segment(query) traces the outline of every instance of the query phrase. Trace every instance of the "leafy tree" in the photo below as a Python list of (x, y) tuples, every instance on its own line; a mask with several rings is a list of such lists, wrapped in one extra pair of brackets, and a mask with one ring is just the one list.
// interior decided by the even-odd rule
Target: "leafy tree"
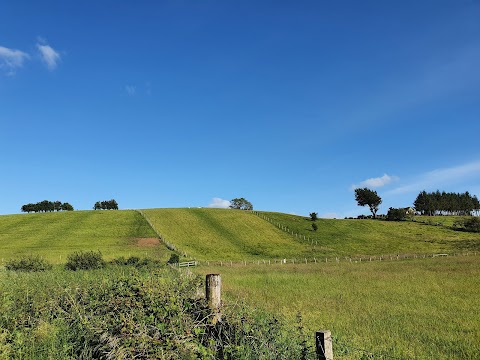
[(372, 212), (373, 218), (376, 218), (376, 214), (378, 210), (379, 206), (382, 202), (382, 199), (378, 195), (376, 191), (371, 190), (367, 188), (356, 188), (355, 191), (355, 199), (359, 206), (369, 206), (370, 211)]
[(66, 211), (73, 211), (74, 209), (72, 205), (67, 202), (66, 202), (61, 205), (61, 210)]
[(118, 210), (118, 203), (115, 201), (117, 200), (111, 199), (113, 200), (105, 201), (97, 201), (94, 205), (93, 209), (96, 210)]
[(318, 213), (314, 212), (313, 212), (309, 214), (311, 221), (316, 221), (318, 218)]
[(52, 202), (52, 201), (45, 200), (40, 202), (33, 204), (32, 203), (26, 204), (21, 207), (21, 211), (30, 213), (31, 212), (43, 212), (64, 211), (74, 211), (73, 206), (68, 203), (63, 203), (63, 204), (59, 201)]
[(472, 213), (479, 213), (480, 205), (476, 196), (471, 196), (469, 192), (461, 193), (446, 193), (444, 190), (441, 194), (438, 190), (436, 192), (428, 193), (426, 191), (422, 191), (417, 197), (414, 203), (416, 211), (423, 215), (433, 215), (437, 214), (448, 215), (472, 215)]
[(388, 221), (402, 221), (406, 220), (407, 216), (407, 210), (404, 208), (394, 208), (390, 207), (387, 214), (386, 219)]
[(312, 227), (313, 231), (315, 231), (316, 232), (318, 228), (318, 225), (314, 222), (313, 224), (312, 222)]
[(253, 210), (253, 205), (248, 201), (244, 198), (235, 198), (230, 201), (230, 208), (234, 209), (247, 210)]

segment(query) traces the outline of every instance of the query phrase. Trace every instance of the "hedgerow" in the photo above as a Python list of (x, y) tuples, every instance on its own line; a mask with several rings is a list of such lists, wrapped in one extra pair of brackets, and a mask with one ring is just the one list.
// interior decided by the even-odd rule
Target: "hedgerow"
[(212, 314), (202, 297), (197, 296), (203, 285), (203, 279), (188, 272), (170, 268), (156, 269), (121, 266), (76, 273), (56, 270), (32, 278), (31, 274), (24, 274), (20, 277), (0, 277), (0, 293), (3, 299), (0, 305), (0, 358), (40, 358), (157, 359), (287, 359), (300, 358), (302, 353), (301, 342), (295, 331), (280, 319), (260, 311), (250, 309), (243, 305), (225, 305), (222, 309), (222, 320), (214, 323)]

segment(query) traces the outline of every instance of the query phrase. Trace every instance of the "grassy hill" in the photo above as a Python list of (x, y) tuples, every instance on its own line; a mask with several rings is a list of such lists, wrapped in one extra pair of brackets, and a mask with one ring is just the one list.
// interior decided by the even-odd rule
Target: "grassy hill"
[[(250, 212), (232, 210), (195, 208), (195, 209), (146, 209), (144, 213), (158, 231), (181, 251), (199, 260), (230, 260), (303, 257), (360, 256), (367, 256), (397, 254), (413, 254), (445, 252), (449, 253), (480, 250), (480, 242), (478, 234), (450, 230), (445, 227), (433, 226), (416, 222), (392, 222), (369, 220), (347, 220), (321, 219), (317, 220), (318, 230), (313, 232), (309, 218), (281, 213), (261, 212), (258, 216)], [(283, 230), (286, 226), (291, 233)]]
[(138, 239), (151, 238), (156, 238), (156, 235), (146, 221), (135, 211), (80, 211), (56, 213), (44, 213), (0, 216), (0, 257), (5, 261), (12, 258), (32, 254), (38, 254), (53, 263), (64, 263), (67, 255), (75, 251), (84, 250), (100, 250), (106, 259), (122, 256), (146, 256), (160, 258), (168, 258), (169, 251), (162, 245), (155, 245), (156, 240), (144, 241)]
[[(319, 249), (315, 252), (319, 255), (333, 256), (337, 255), (350, 256), (374, 255), (404, 253), (423, 253), (480, 251), (480, 239), (479, 234), (450, 230), (447, 226), (434, 226), (420, 222), (390, 222), (381, 220), (331, 219), (320, 219), (316, 221), (318, 229), (315, 233), (312, 229), (312, 222), (309, 218), (281, 213), (267, 212), (261, 212), (259, 216), (264, 216), (274, 224), (281, 224), (296, 233), (309, 238), (319, 245)], [(451, 225), (446, 216), (433, 219), (432, 224), (438, 223), (438, 218), (443, 218), (444, 225)], [(422, 217), (420, 221), (430, 220)]]
[(236, 210), (195, 208), (191, 209), (179, 208), (181, 209), (151, 209), (143, 211), (153, 225), (167, 241), (173, 244), (181, 251), (187, 253), (191, 257), (202, 260), (233, 260), (271, 258), (288, 256), (294, 254), (298, 256), (308, 255), (309, 248), (303, 244), (297, 242), (289, 235), (273, 226), (269, 223), (249, 212)]
[[(194, 208), (150, 209), (142, 211), (159, 233), (189, 257), (201, 260), (233, 261), (281, 258), (302, 258), (346, 256), (368, 256), (398, 254), (480, 251), (480, 240), (478, 234), (454, 231), (445, 226), (435, 226), (418, 222), (392, 222), (368, 220), (345, 220), (317, 219), (318, 230), (313, 232), (309, 218), (287, 214), (268, 212), (255, 213), (237, 210)], [(60, 213), (27, 214), (0, 216), (0, 257), (5, 260), (27, 254), (39, 254), (54, 263), (62, 263), (68, 254), (78, 250), (100, 250), (107, 259), (122, 256), (149, 256), (165, 259), (169, 256), (164, 246), (153, 241), (138, 241), (144, 238), (157, 238), (156, 234), (137, 211), (126, 210), (122, 211), (79, 211)]]

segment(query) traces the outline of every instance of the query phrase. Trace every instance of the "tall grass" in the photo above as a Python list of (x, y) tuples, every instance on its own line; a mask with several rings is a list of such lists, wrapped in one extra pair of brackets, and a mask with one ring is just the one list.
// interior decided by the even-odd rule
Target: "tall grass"
[(212, 272), (221, 273), (224, 290), (228, 299), (245, 299), (255, 306), (285, 315), (293, 322), (297, 313), (301, 313), (312, 342), (315, 330), (330, 329), (335, 337), (334, 352), (343, 359), (356, 359), (367, 358), (369, 352), (377, 354), (370, 358), (461, 359), (480, 359), (480, 270), (480, 256), (458, 257), (412, 260), (396, 262), (348, 263), (267, 265), (240, 267), (198, 268), (201, 273)]
[(126, 266), (118, 267), (114, 266), (99, 270), (71, 272), (57, 270), (34, 275), (24, 273), (0, 272), (0, 359), (134, 359), (297, 359), (301, 353), (309, 351), (302, 345), (301, 334), (277, 317), (242, 306), (225, 304), (222, 310), (222, 320), (216, 323), (211, 322), (214, 315), (206, 306), (205, 301), (196, 295), (202, 283), (200, 278), (187, 271), (179, 271), (169, 268), (138, 269)]

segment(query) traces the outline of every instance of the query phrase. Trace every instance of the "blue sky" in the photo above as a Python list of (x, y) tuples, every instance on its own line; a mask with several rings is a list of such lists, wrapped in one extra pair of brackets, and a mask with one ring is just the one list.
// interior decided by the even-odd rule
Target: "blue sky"
[(368, 213), (368, 209), (356, 206), (353, 190), (356, 186), (374, 188), (383, 199), (381, 214), (391, 207), (410, 206), (420, 190), (480, 193), (480, 2), (472, 0), (392, 1), (225, 1), (203, 0), (139, 1), (3, 0), (0, 7), (0, 214), (19, 213), (21, 205), (46, 199), (70, 202), (76, 209), (91, 209), (96, 201), (115, 198), (121, 208), (221, 206), (235, 197), (246, 197), (257, 209), (306, 215), (315, 210), (321, 217), (342, 217)]

